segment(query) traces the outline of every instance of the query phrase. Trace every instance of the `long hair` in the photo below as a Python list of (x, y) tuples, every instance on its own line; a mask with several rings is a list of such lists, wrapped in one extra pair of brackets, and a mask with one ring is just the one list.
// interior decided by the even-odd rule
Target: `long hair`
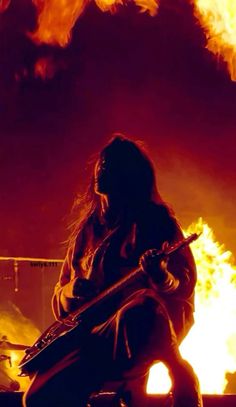
[[(149, 202), (153, 202), (164, 205), (168, 208), (167, 204), (163, 201), (157, 189), (155, 172), (153, 164), (145, 150), (142, 143), (132, 141), (121, 134), (114, 134), (110, 141), (107, 143), (98, 156), (98, 160), (105, 156), (113, 163), (113, 169), (118, 173), (114, 175), (119, 176), (120, 183), (119, 188), (122, 189), (122, 193), (125, 197), (128, 207), (132, 210)], [(87, 225), (95, 224), (99, 222), (101, 211), (101, 196), (95, 192), (95, 178), (93, 173), (89, 184), (85, 194), (77, 198), (74, 202), (72, 211), (76, 214), (75, 220), (69, 225), (70, 235), (68, 240), (69, 246), (73, 245), (76, 238)]]

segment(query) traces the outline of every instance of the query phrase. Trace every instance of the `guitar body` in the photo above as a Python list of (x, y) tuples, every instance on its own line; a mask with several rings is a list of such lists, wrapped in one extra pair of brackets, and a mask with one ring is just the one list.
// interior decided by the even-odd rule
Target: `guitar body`
[(42, 367), (47, 367), (51, 366), (75, 349), (79, 347), (79, 344), (85, 332), (82, 326), (82, 322), (75, 322), (68, 324), (64, 322), (55, 322), (42, 334), (32, 346), (25, 351), (25, 355), (18, 366), (21, 370), (20, 376), (27, 376), (33, 374)]

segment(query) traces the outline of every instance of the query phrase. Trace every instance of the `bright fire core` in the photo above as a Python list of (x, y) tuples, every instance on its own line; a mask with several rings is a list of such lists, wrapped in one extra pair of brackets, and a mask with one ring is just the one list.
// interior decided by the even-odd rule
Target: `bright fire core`
[[(236, 372), (236, 350), (235, 346), (236, 336), (236, 268), (233, 264), (232, 254), (216, 241), (212, 231), (207, 224), (200, 219), (197, 224), (190, 225), (186, 233), (187, 235), (194, 232), (203, 232), (198, 240), (191, 245), (192, 250), (197, 264), (198, 274), (198, 280), (196, 290), (196, 301), (195, 324), (186, 338), (183, 342), (180, 348), (182, 356), (191, 363), (199, 378), (202, 393), (207, 394), (223, 394), (226, 385), (225, 372)], [(148, 394), (163, 393), (167, 393), (170, 388), (170, 380), (163, 364), (156, 364), (151, 368), (147, 389)]]

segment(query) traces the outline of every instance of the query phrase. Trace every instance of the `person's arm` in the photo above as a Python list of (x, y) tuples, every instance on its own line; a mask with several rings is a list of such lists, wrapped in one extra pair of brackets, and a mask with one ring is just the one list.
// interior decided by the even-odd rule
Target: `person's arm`
[[(140, 259), (140, 263), (143, 268), (151, 277), (151, 279), (157, 291), (164, 294), (173, 294), (182, 298), (189, 299), (193, 294), (196, 281), (196, 268), (194, 259), (190, 248), (186, 246), (172, 254), (169, 258), (164, 257), (156, 257), (151, 249), (157, 248), (160, 249), (160, 244), (171, 244), (175, 243), (183, 238), (183, 233), (175, 218), (171, 215), (165, 207), (159, 208), (158, 218), (155, 219), (155, 212), (152, 213), (152, 231), (150, 241), (150, 250), (146, 251)], [(161, 234), (162, 242), (155, 238)]]
[(75, 279), (71, 280), (71, 269), (72, 253), (73, 251), (71, 247), (67, 252), (64, 262), (62, 266), (60, 274), (59, 279), (54, 289), (54, 293), (52, 299), (52, 308), (54, 316), (57, 320), (66, 316), (79, 301), (76, 297), (74, 299), (73, 290)]
[(56, 285), (54, 289), (54, 293), (52, 299), (52, 308), (54, 317), (58, 320), (67, 316), (71, 312), (75, 310), (87, 299), (91, 298), (94, 294), (95, 289), (92, 282), (88, 280), (83, 277), (82, 273), (78, 275), (78, 271), (76, 278), (71, 278), (72, 260), (73, 258), (74, 248), (70, 247), (67, 252), (65, 259), (60, 272), (59, 280)]
[[(195, 287), (197, 280), (197, 274), (195, 261), (190, 247), (186, 246), (175, 253), (169, 257), (168, 264), (167, 266), (169, 271), (179, 280), (179, 285), (176, 292), (177, 295), (185, 299), (191, 298), (194, 292)], [(183, 238), (183, 234), (181, 230), (178, 230), (179, 239)]]
[[(155, 287), (156, 291), (163, 293), (173, 293), (179, 286), (180, 282), (178, 278), (169, 270), (168, 265), (168, 257), (163, 255), (157, 255), (157, 249), (150, 249), (143, 254), (140, 259), (140, 265), (145, 272), (151, 277), (151, 280)], [(169, 244), (166, 240), (163, 245), (163, 250)]]

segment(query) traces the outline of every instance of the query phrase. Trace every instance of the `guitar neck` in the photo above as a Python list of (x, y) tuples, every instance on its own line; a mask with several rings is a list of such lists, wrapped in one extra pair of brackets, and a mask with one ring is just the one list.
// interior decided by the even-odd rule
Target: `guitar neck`
[[(140, 266), (132, 271), (113, 285), (104, 290), (93, 299), (87, 302), (83, 305), (78, 310), (74, 312), (68, 317), (70, 321), (76, 321), (80, 319), (85, 316), (87, 312), (90, 312), (95, 309), (104, 302), (108, 300), (117, 294), (134, 281), (136, 281), (141, 275), (145, 273)], [(195, 233), (188, 237), (183, 239), (172, 245), (167, 247), (165, 250), (156, 251), (155, 256), (169, 256), (181, 248), (191, 243), (199, 237), (199, 235)], [(66, 318), (63, 322), (66, 323)]]
[(78, 311), (75, 311), (75, 312), (71, 314), (72, 318), (73, 322), (74, 321), (81, 318), (85, 316), (87, 312), (91, 312), (93, 309), (97, 309), (100, 305), (114, 296), (120, 292), (127, 286), (138, 279), (138, 277), (145, 273), (144, 272), (141, 268), (137, 268), (129, 273), (129, 274), (121, 279), (113, 285), (100, 293), (93, 299), (81, 306)]

